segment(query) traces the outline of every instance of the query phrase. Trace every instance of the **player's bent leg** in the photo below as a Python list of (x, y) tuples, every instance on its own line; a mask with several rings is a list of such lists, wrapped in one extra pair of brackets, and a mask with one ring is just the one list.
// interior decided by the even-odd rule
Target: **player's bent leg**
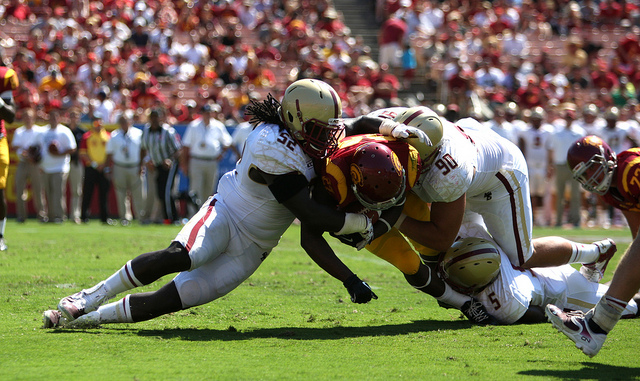
[(59, 301), (58, 308), (66, 319), (72, 321), (87, 313), (94, 311), (109, 299), (122, 292), (151, 283), (165, 275), (189, 269), (191, 262), (189, 255), (181, 244), (174, 241), (168, 248), (159, 251), (143, 254), (128, 262), (119, 270), (107, 279), (90, 288), (64, 298)]
[(134, 322), (149, 320), (162, 315), (178, 311), (183, 309), (181, 300), (174, 281), (171, 281), (155, 292), (141, 293), (131, 295), (129, 301), (130, 306), (131, 318)]
[(389, 232), (378, 238), (366, 246), (367, 250), (378, 257), (390, 263), (406, 275), (413, 275), (418, 272), (420, 264), (420, 259), (418, 255), (414, 250), (405, 237), (396, 228), (392, 228)]
[(221, 297), (233, 290), (253, 274), (270, 253), (252, 244), (236, 255), (229, 253), (223, 253), (214, 260), (188, 272), (183, 272), (177, 275), (174, 280), (183, 308), (187, 308), (208, 303)]
[[(152, 319), (156, 317), (183, 309), (175, 284), (172, 280), (157, 291), (128, 295), (118, 301), (100, 306), (97, 310), (85, 314), (70, 322), (63, 322), (65, 328), (95, 328), (102, 324), (119, 323), (130, 323), (143, 321)], [(61, 324), (56, 321), (56, 315), (51, 315), (51, 324), (56, 323), (59, 327)], [(46, 311), (43, 319), (45, 327), (47, 325), (47, 316)]]
[(181, 243), (174, 241), (165, 249), (153, 252), (142, 254), (135, 258), (131, 262), (131, 268), (137, 279), (144, 285), (152, 283), (163, 276), (173, 273), (189, 270), (191, 266), (191, 260), (188, 252)]

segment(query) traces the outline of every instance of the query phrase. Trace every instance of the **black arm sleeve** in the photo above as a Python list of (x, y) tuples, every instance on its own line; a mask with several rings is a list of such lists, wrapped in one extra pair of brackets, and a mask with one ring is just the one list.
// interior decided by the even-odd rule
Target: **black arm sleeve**
[(362, 134), (366, 134), (379, 133), (379, 128), (384, 119), (381, 118), (368, 116), (364, 115), (356, 118), (345, 119), (345, 132), (347, 136)]
[(290, 199), (304, 188), (308, 187), (309, 183), (305, 176), (299, 173), (291, 173), (275, 177), (273, 183), (269, 187), (270, 191), (279, 203), (283, 203)]

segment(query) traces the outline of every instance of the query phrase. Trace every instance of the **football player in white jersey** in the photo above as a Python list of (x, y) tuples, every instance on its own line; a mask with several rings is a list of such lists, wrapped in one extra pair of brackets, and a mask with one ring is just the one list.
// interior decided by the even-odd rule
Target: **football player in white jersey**
[[(627, 130), (629, 139), (623, 145), (623, 150), (626, 150), (635, 147), (639, 146), (638, 142), (640, 141), (640, 124), (637, 120), (633, 118), (633, 107), (629, 105), (624, 105), (626, 106), (621, 107), (619, 111), (618, 125), (622, 128)], [(620, 150), (615, 152), (621, 152)]]
[(550, 185), (549, 180), (551, 176), (552, 166), (552, 142), (554, 131), (553, 126), (545, 122), (546, 113), (542, 107), (535, 107), (531, 112), (527, 128), (518, 135), (518, 145), (524, 155), (529, 172), (530, 192), (531, 193), (533, 217), (534, 223), (544, 226), (548, 225), (548, 216), (543, 216), (545, 207), (545, 195), (549, 193)]
[[(459, 238), (443, 257), (439, 270), (442, 276), (453, 288), (472, 295), (486, 306), (490, 314), (501, 324), (528, 323), (538, 323), (547, 321), (543, 308), (550, 303), (561, 309), (565, 308), (586, 312), (596, 304), (608, 289), (606, 285), (590, 282), (578, 271), (569, 265), (542, 268), (524, 269), (513, 266), (504, 252), (492, 239), (484, 227), (478, 216), (471, 213), (467, 215), (459, 233)], [(636, 317), (638, 312), (638, 305), (632, 299), (623, 313), (623, 317)]]
[(498, 106), (495, 111), (494, 118), (487, 121), (483, 123), (483, 124), (497, 133), (504, 138), (510, 141), (515, 143), (517, 140), (517, 132), (512, 123), (505, 119), (506, 111), (504, 107)]
[[(158, 316), (210, 302), (233, 290), (254, 272), (278, 243), (281, 236), (295, 219), (321, 230), (342, 234), (359, 233), (370, 238), (373, 228), (370, 219), (362, 214), (340, 212), (315, 202), (310, 198), (309, 183), (315, 178), (314, 159), (322, 159), (335, 149), (343, 129), (338, 122), (342, 112), (341, 101), (334, 89), (322, 81), (305, 79), (293, 83), (286, 90), (281, 104), (270, 95), (265, 101), (252, 103), (248, 110), (256, 127), (246, 140), (243, 156), (234, 169), (222, 176), (217, 193), (209, 198), (166, 249), (140, 255), (127, 263), (110, 277), (94, 286), (62, 299), (57, 310), (45, 311), (43, 318), (45, 328), (64, 324), (70, 327), (90, 327), (105, 323), (126, 323), (148, 320)], [(367, 284), (361, 280), (334, 255), (332, 257), (312, 258), (331, 275), (344, 282), (352, 299), (357, 303), (365, 303), (375, 296)], [(102, 304), (116, 295), (134, 288), (149, 284), (161, 277), (179, 271), (179, 275), (155, 292), (131, 294), (116, 302)], [(400, 136), (409, 129), (394, 128), (394, 134)]]
[(604, 140), (614, 152), (622, 152), (626, 150), (626, 147), (630, 147), (633, 136), (633, 132), (629, 128), (630, 124), (619, 120), (620, 118), (620, 110), (614, 106), (608, 108), (605, 112), (603, 117), (606, 123), (597, 136), (598, 136)]
[[(443, 126), (443, 136), (436, 150), (423, 163), (426, 167), (412, 191), (424, 201), (431, 203), (430, 221), (421, 221), (401, 215), (396, 224), (406, 236), (432, 249), (437, 253), (446, 251), (456, 239), (466, 209), (480, 214), (490, 234), (508, 256), (513, 265), (525, 268), (555, 266), (570, 263), (599, 263), (608, 260), (616, 251), (615, 243), (611, 240), (599, 241), (593, 244), (579, 244), (560, 237), (546, 237), (532, 240), (532, 217), (527, 164), (521, 151), (517, 146), (470, 118), (464, 118), (454, 124), (441, 119)], [(413, 122), (401, 113), (396, 121), (411, 126)]]
[[(371, 242), (362, 241), (362, 235), (355, 234), (350, 237), (336, 236), (344, 243), (361, 248), (365, 243), (368, 251), (392, 264), (403, 273), (408, 283), (416, 289), (431, 295), (441, 303), (458, 309), (474, 324), (486, 325), (494, 322), (482, 304), (467, 295), (458, 293), (437, 277), (428, 265), (422, 262), (421, 257), (432, 258), (437, 252), (405, 237), (394, 225), (401, 212), (417, 220), (428, 221), (430, 217), (429, 205), (409, 190), (415, 185), (421, 171), (416, 163), (428, 158), (437, 148), (442, 137), (442, 122), (430, 109), (423, 107), (403, 108), (402, 106), (377, 110), (363, 117), (345, 120), (346, 125), (367, 125), (366, 119), (371, 117), (386, 119), (382, 126), (373, 126), (372, 130), (381, 130), (388, 135), (399, 125), (393, 119), (401, 115), (428, 136), (429, 144), (411, 137), (408, 142), (416, 146), (407, 145), (392, 138), (375, 135), (359, 135), (346, 138), (340, 141), (341, 149), (327, 159), (327, 164), (323, 173), (323, 182), (334, 198), (345, 204), (355, 197), (345, 195), (353, 188), (346, 185), (358, 182), (363, 194), (358, 203), (367, 204), (366, 200), (388, 199), (397, 201), (396, 207), (390, 207), (380, 214), (380, 220), (386, 221), (385, 225), (376, 222), (375, 239)], [(371, 142), (377, 142), (389, 145), (398, 156), (406, 174), (406, 187), (402, 198), (391, 197), (398, 189), (391, 187), (393, 176), (385, 175), (385, 161), (376, 159), (377, 154), (372, 153), (365, 156), (353, 156), (353, 163), (347, 153), (359, 146), (357, 153)], [(307, 235), (307, 244), (303, 246), (308, 250), (331, 250), (319, 233)], [(346, 210), (352, 210), (351, 205), (363, 207), (354, 201)], [(385, 149), (381, 147), (377, 152), (381, 152)], [(383, 191), (389, 192), (383, 197)], [(356, 170), (352, 167), (357, 162)]]
[(582, 117), (575, 122), (579, 125), (578, 126), (584, 129), (587, 135), (594, 135), (599, 136), (600, 130), (605, 127), (605, 122), (603, 118), (599, 116), (600, 112), (599, 108), (595, 104), (591, 103), (583, 107), (582, 113)]

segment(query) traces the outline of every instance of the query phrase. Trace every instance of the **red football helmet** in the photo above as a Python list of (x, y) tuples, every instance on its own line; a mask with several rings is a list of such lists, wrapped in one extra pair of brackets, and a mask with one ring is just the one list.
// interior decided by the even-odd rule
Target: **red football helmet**
[(584, 189), (599, 195), (604, 195), (608, 190), (612, 182), (614, 171), (617, 165), (615, 153), (602, 139), (594, 135), (590, 135), (577, 140), (569, 149), (567, 155), (567, 162), (573, 174), (574, 179), (581, 183)]
[(359, 202), (365, 207), (372, 210), (384, 210), (396, 205), (404, 194), (406, 179), (404, 170), (396, 154), (386, 145), (380, 143), (370, 142), (359, 147), (354, 154), (350, 170), (352, 182), (352, 189)]

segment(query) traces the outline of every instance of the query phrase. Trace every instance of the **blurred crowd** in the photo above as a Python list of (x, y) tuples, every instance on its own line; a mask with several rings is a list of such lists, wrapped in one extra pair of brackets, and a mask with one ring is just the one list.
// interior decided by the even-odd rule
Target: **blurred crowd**
[[(145, 124), (152, 109), (162, 108), (163, 123), (183, 126), (200, 119), (203, 106), (212, 105), (213, 116), (230, 128), (245, 122), (243, 111), (251, 99), (259, 99), (271, 91), (277, 98), (291, 81), (303, 78), (320, 78), (331, 84), (342, 98), (345, 116), (357, 116), (384, 107), (425, 104), (451, 120), (471, 116), (494, 126), (508, 114), (523, 122), (514, 128), (513, 140), (522, 144), (520, 133), (528, 128), (531, 114), (540, 106), (544, 111), (543, 124), (558, 127), (569, 113), (579, 122), (592, 117), (601, 122), (614, 113), (629, 133), (625, 145), (636, 141), (638, 104), (640, 89), (640, 7), (637, 1), (612, 1), (450, 0), (371, 0), (362, 4), (362, 11), (376, 14), (378, 47), (367, 46), (362, 37), (353, 33), (331, 0), (236, 0), (214, 1), (181, 0), (115, 1), (67, 0), (0, 1), (1, 22), (26, 27), (24, 36), (2, 35), (3, 61), (20, 75), (20, 88), (13, 94), (18, 107), (18, 120), (24, 124), (26, 112), (32, 109), (36, 125), (48, 122), (51, 108), (59, 109), (61, 124), (69, 125), (72, 114), (89, 123), (97, 113), (107, 125), (116, 123), (128, 112), (133, 124)], [(539, 222), (552, 225), (558, 221)]]

